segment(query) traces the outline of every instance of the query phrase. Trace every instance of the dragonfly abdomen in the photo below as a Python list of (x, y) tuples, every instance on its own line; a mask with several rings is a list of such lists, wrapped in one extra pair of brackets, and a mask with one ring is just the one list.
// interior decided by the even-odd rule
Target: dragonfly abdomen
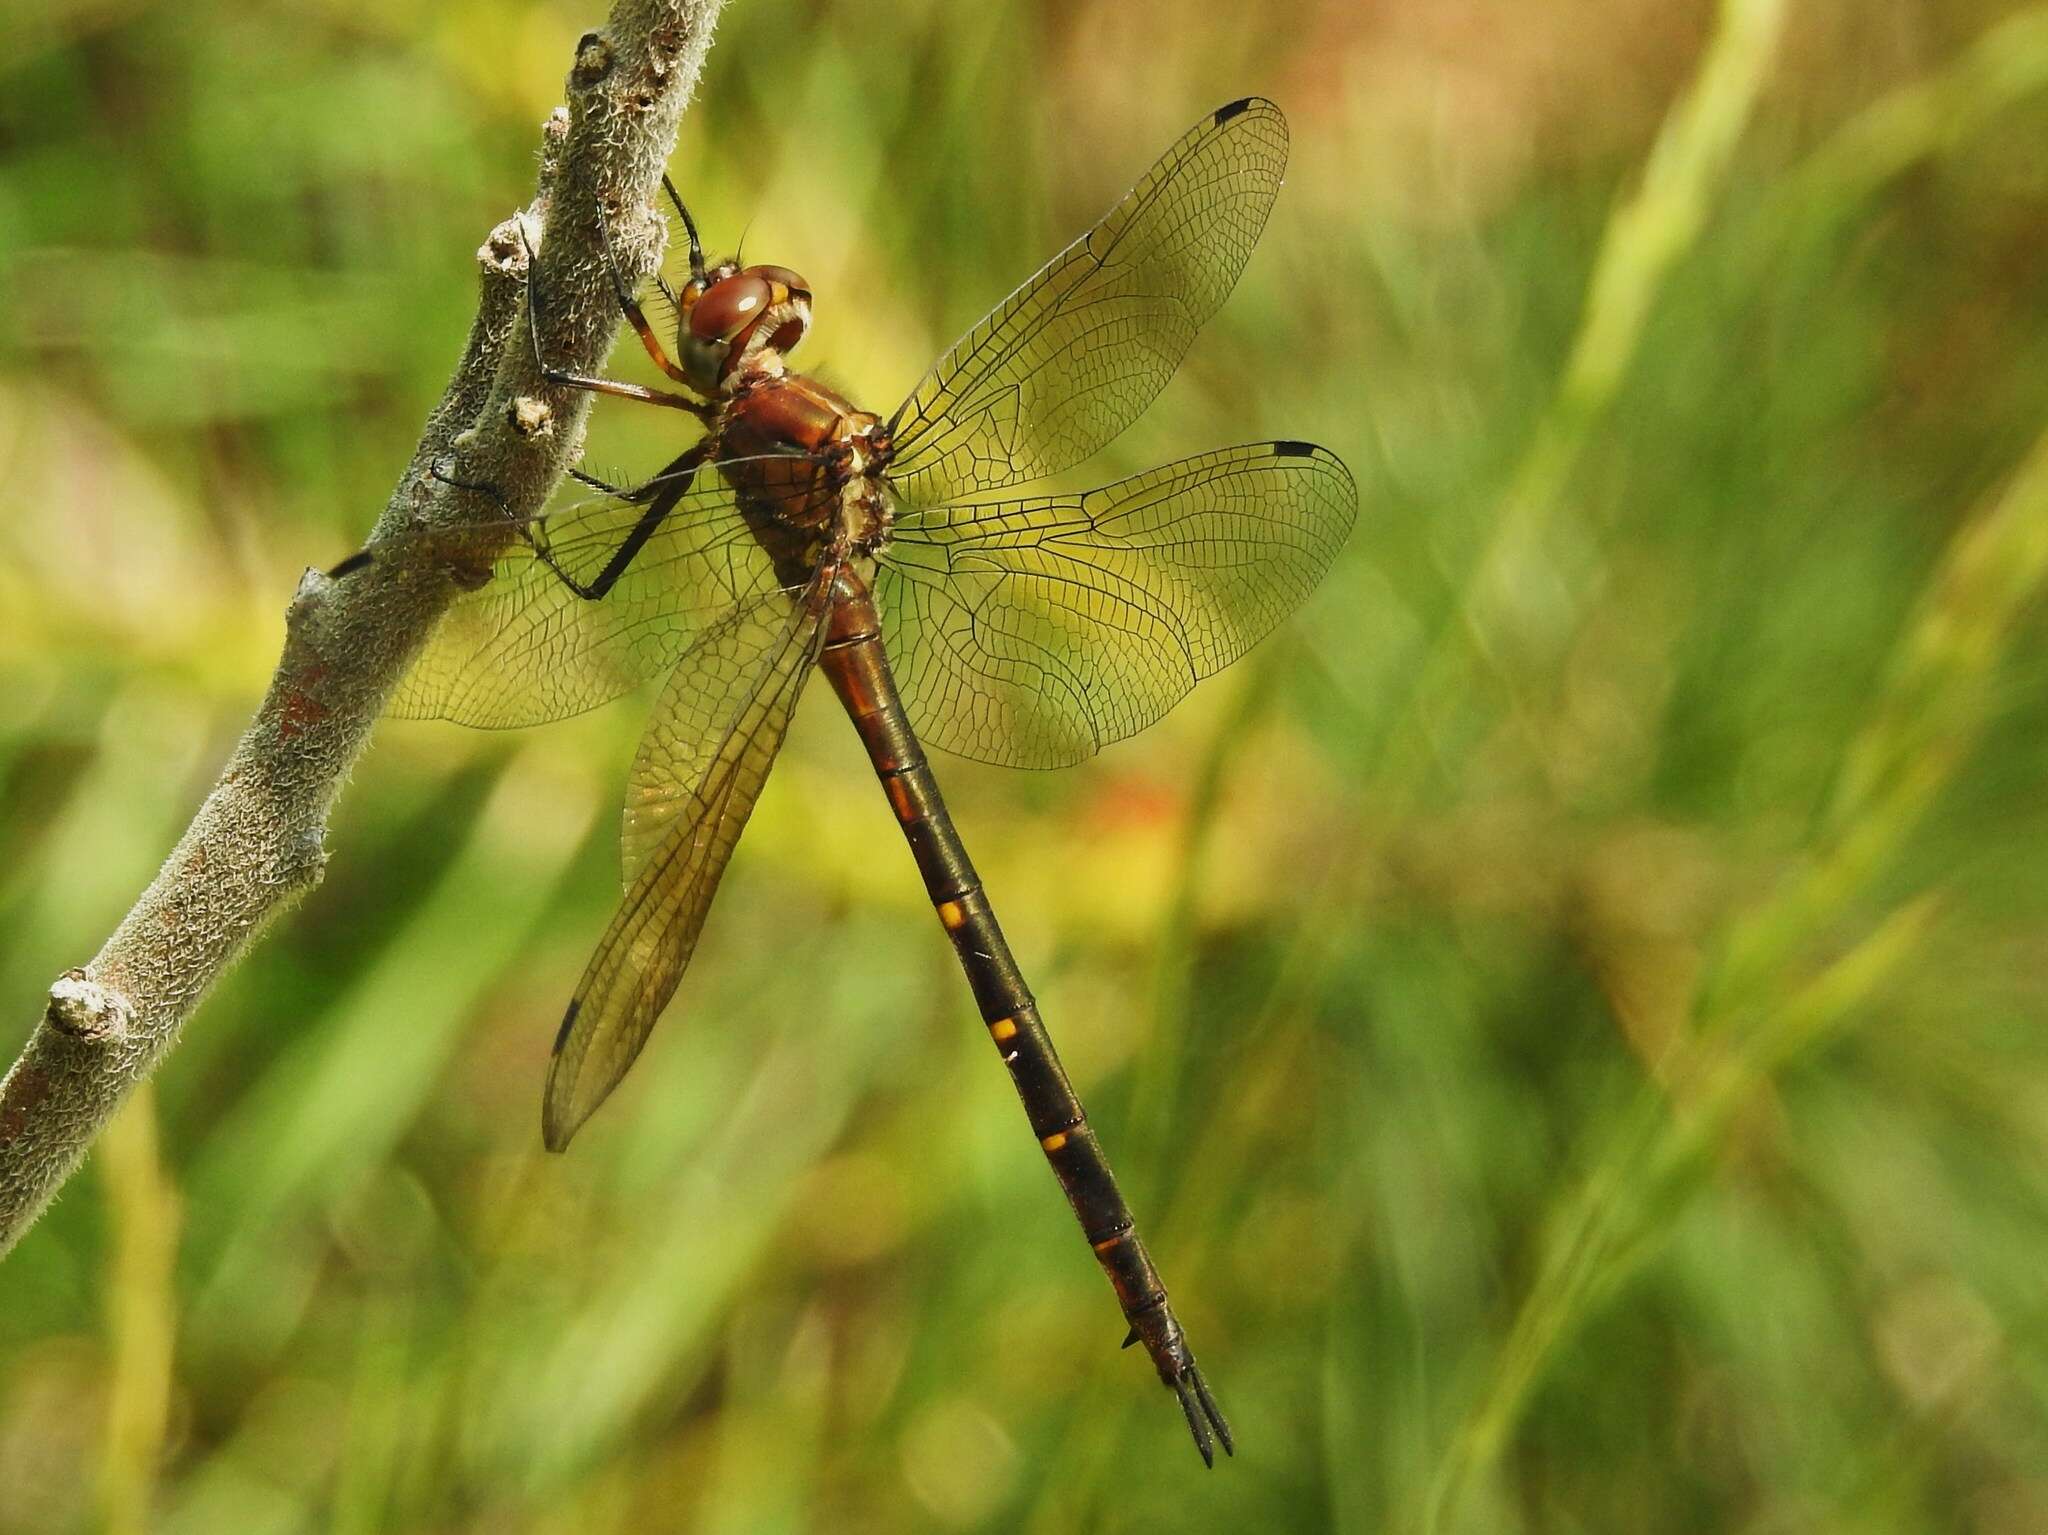
[(844, 568), (835, 579), (833, 609), (820, 662), (857, 728), (917, 863), (929, 897), (960, 961), (986, 1028), (1011, 1076), (1031, 1127), (1131, 1328), (1126, 1342), (1143, 1342), (1162, 1379), (1175, 1391), (1206, 1460), (1211, 1454), (1210, 1428), (1229, 1451), (1230, 1430), (1206, 1390), (1162, 1282), (988, 901), (912, 728), (890, 670), (872, 597), (859, 574)]

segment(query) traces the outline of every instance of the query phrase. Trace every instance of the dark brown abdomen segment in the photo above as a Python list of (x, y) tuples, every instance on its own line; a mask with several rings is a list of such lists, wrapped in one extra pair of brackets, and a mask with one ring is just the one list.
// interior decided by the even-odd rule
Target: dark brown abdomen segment
[[(1007, 1065), (1034, 1133), (1064, 1190), (1131, 1327), (1130, 1341), (1143, 1341), (1161, 1376), (1189, 1408), (1189, 1381), (1200, 1384), (1191, 1353), (1129, 1210), (1041, 1020), (908, 721), (882, 645), (877, 617), (864, 583), (846, 574), (820, 662), (859, 732), (918, 865), (931, 901), (956, 950), (992, 1040)], [(1231, 1440), (1217, 1417), (1226, 1450)]]

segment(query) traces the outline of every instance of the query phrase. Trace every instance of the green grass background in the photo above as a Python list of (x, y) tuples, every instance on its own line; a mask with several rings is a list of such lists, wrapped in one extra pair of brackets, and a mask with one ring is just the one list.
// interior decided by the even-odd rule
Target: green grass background
[[(0, 1529), (8, 1532), (1281, 1531), (2038, 1531), (2048, 1527), (2048, 497), (2048, 9), (1974, 0), (1490, 0), (812, 4), (738, 0), (725, 21), (673, 165), (714, 243), (798, 267), (821, 296), (807, 362), (886, 411), (943, 343), (1104, 207), (1187, 122), (1247, 90), (1279, 98), (1295, 132), (1290, 181), (1247, 277), (1160, 403), (1093, 476), (1255, 435), (1321, 440), (1360, 476), (1361, 524), (1325, 586), (1284, 631), (1142, 738), (1052, 776), (940, 764), (960, 822), (1240, 1435), (1239, 1460), (1204, 1475), (1044, 1171), (850, 731), (817, 689), (728, 877), (691, 976), (632, 1078), (565, 1159), (539, 1152), (538, 1097), (554, 1021), (616, 894), (616, 803), (641, 707), (507, 737), (387, 725), (339, 810), (326, 882), (211, 997), (163, 1071), (0, 1273)], [(0, 110), (0, 1048), (25, 1036), (52, 975), (89, 957), (197, 805), (273, 666), (295, 573), (355, 548), (396, 477), (467, 330), (478, 241), (519, 201), (589, 4), (367, 0), (3, 0)], [(591, 462), (644, 473), (672, 450), (667, 419), (600, 404)]]

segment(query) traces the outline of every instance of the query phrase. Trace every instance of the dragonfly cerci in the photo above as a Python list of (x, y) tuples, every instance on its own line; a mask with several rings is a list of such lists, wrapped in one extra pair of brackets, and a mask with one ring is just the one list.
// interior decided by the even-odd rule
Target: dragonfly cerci
[[(679, 985), (719, 882), (813, 671), (823, 670), (860, 736), (1030, 1124), (1139, 1343), (1177, 1397), (1204, 1461), (1233, 1441), (941, 795), (925, 747), (1017, 767), (1071, 764), (1157, 720), (1200, 679), (1231, 663), (1277, 624), (1318, 584), (1351, 529), (1357, 492), (1336, 455), (1301, 440), (1264, 441), (1209, 451), (1083, 492), (1014, 489), (1079, 464), (1129, 425), (1164, 386), (1244, 268), (1282, 185), (1288, 135), (1274, 103), (1247, 97), (1204, 116), (1105, 216), (960, 337), (888, 417), (864, 410), (788, 361), (811, 323), (813, 292), (782, 266), (706, 262), (693, 221), (670, 185), (688, 239), (688, 277), (654, 285), (674, 316), (672, 349), (622, 281), (621, 309), (675, 391), (547, 369), (550, 381), (677, 409), (703, 423), (698, 439), (643, 486), (613, 487), (522, 524), (488, 570), (464, 569), (456, 543), (428, 551), (460, 589), (400, 693), (397, 712), (490, 727), (538, 723), (584, 710), (650, 680), (661, 685), (624, 798), (624, 897), (565, 1010), (544, 1096), (544, 1140), (559, 1150), (622, 1079)], [(545, 303), (544, 252), (529, 266), (529, 316)], [(438, 477), (496, 501), (452, 465)]]

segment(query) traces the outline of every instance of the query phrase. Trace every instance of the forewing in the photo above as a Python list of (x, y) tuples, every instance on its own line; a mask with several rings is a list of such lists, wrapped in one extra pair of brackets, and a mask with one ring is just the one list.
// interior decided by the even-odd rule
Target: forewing
[[(714, 465), (693, 472), (675, 466), (645, 488), (652, 502), (586, 497), (550, 512), (520, 532), (476, 587), (455, 597), (389, 707), (399, 717), (444, 719), (477, 727), (518, 727), (563, 718), (595, 707), (665, 673), (698, 635), (757, 591), (768, 566)], [(605, 595), (595, 600), (579, 594), (542, 558), (543, 548), (571, 578), (587, 587), (604, 573), (646, 519), (654, 501), (666, 512)], [(382, 557), (446, 559), (449, 538), (438, 534), (429, 548), (400, 538), (371, 550)]]
[(1061, 252), (946, 351), (889, 423), (897, 447), (891, 480), (911, 504), (934, 504), (1055, 473), (1095, 453), (1138, 417), (1178, 368), (1198, 329), (1223, 302), (1250, 257), (1282, 182), (1288, 146), (1284, 118), (1272, 102), (1251, 97), (1219, 109), (1187, 132), (1091, 231)]
[(628, 792), (626, 842), (629, 871), (624, 898), (576, 989), (556, 1042), (542, 1108), (544, 1140), (559, 1151), (623, 1078), (673, 994), (692, 955), (719, 880), (763, 786), (816, 658), (822, 635), (822, 603), (773, 592), (734, 612), (702, 636), (670, 675), (642, 743)]
[(1200, 679), (1230, 665), (1314, 589), (1349, 533), (1358, 504), (1353, 480), (1337, 456), (1308, 443), (1275, 442), (1240, 446), (1185, 459), (1086, 493), (965, 502), (902, 514), (884, 556), (876, 590), (890, 656), (915, 729), (927, 743), (973, 759), (1010, 766), (1048, 767), (1069, 764), (1156, 721)]

